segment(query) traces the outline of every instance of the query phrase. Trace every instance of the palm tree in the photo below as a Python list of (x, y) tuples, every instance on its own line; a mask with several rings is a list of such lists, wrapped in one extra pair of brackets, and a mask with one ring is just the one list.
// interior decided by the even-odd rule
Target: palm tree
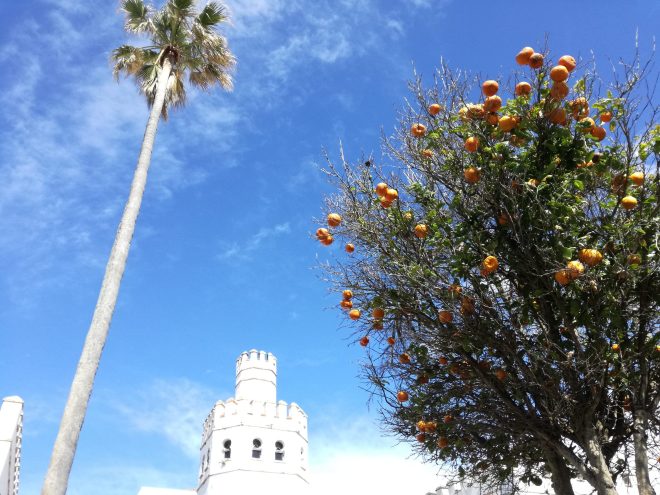
[(184, 80), (186, 76), (192, 85), (204, 89), (217, 85), (230, 91), (232, 85), (230, 71), (236, 62), (228, 48), (226, 39), (215, 30), (216, 26), (227, 20), (225, 8), (216, 2), (209, 3), (200, 12), (195, 12), (195, 0), (168, 0), (158, 12), (141, 0), (122, 0), (121, 7), (126, 16), (125, 28), (129, 33), (146, 35), (151, 40), (149, 46), (136, 46), (124, 45), (114, 50), (112, 56), (115, 78), (122, 74), (133, 77), (144, 94), (151, 109), (129, 195), (115, 238), (94, 312), (65, 408), (42, 490), (42, 495), (65, 495), (67, 488), (69, 475), (99, 362), (105, 344), (145, 187), (156, 131), (160, 117), (167, 118), (168, 109), (184, 105), (186, 96)]

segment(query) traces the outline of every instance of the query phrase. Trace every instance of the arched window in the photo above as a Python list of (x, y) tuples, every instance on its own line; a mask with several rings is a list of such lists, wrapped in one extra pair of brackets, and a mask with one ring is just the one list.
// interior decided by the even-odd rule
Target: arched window
[(228, 440), (225, 440), (223, 444), (224, 452), (224, 458), (226, 459), (230, 459), (231, 457), (231, 440), (227, 439)]
[(284, 445), (282, 441), (276, 441), (275, 444), (275, 460), (278, 461), (283, 461), (284, 459)]
[(253, 441), (252, 458), (259, 459), (261, 456), (261, 449), (262, 443), (260, 439), (254, 439)]

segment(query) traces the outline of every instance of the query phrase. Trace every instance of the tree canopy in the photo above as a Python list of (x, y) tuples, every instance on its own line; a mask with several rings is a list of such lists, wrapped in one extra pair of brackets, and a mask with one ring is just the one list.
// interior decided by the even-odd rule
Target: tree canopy
[(338, 165), (329, 159), (325, 170), (338, 192), (326, 198), (327, 222), (315, 234), (323, 245), (342, 238), (347, 252), (323, 265), (333, 289), (342, 294), (341, 305), (355, 325), (355, 337), (367, 351), (363, 371), (373, 393), (379, 398), (385, 424), (402, 438), (413, 442), (424, 459), (453, 466), (459, 478), (496, 486), (514, 479), (535, 483), (549, 474), (557, 494), (572, 494), (570, 479), (580, 475), (601, 494), (614, 494), (617, 476), (634, 474), (641, 494), (653, 494), (648, 469), (657, 469), (660, 390), (660, 285), (658, 255), (658, 214), (660, 130), (652, 62), (622, 63), (606, 89), (592, 67), (567, 55), (550, 64), (550, 55), (525, 48), (515, 57), (520, 68), (503, 81), (484, 81), (441, 65), (431, 87), (426, 89), (418, 76), (411, 84), (413, 99), (406, 103), (394, 136), (383, 138), (384, 158), (348, 163), (342, 155)]

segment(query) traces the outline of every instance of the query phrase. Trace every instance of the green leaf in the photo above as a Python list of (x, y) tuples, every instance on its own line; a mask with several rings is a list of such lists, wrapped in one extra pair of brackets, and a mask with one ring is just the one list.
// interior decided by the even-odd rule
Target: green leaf
[(575, 250), (574, 246), (569, 248), (565, 247), (562, 247), (562, 257), (565, 259), (569, 260), (573, 258), (573, 254)]

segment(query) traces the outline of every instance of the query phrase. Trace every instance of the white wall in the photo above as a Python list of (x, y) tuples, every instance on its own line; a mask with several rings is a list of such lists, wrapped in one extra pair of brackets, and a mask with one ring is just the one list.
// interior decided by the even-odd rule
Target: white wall
[(18, 491), (19, 479), (20, 457), (22, 434), (23, 400), (19, 397), (14, 396), (4, 398), (0, 410), (0, 495), (17, 495)]

